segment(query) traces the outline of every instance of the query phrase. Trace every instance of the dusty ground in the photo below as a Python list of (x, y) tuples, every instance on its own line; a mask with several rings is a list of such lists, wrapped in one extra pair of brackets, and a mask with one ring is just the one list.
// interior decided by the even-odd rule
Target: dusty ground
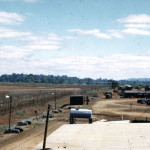
[(128, 99), (120, 98), (122, 99), (114, 98), (110, 100), (102, 99), (97, 100), (97, 101), (92, 107), (94, 115), (99, 119), (116, 120), (121, 120), (123, 116), (124, 121), (125, 120), (134, 120), (135, 118), (141, 120), (139, 119), (144, 120), (147, 116), (150, 120), (150, 105), (145, 104), (141, 104), (137, 103), (137, 99)]
[[(0, 149), (5, 150), (24, 150), (33, 149), (37, 143), (38, 144), (41, 140), (42, 142), (44, 135), (45, 123), (45, 119), (42, 119), (41, 116), (43, 115), (39, 115), (38, 118), (38, 122), (35, 117), (29, 118), (27, 119), (32, 121), (32, 124), (27, 126), (22, 126), (24, 129), (24, 131), (18, 134), (3, 134), (1, 131), (0, 136)], [(59, 127), (65, 123), (68, 123), (69, 114), (68, 112), (69, 110), (65, 109), (67, 110), (63, 110), (63, 113), (58, 114), (54, 114), (54, 118), (50, 119), (49, 120), (48, 135), (58, 128)], [(40, 110), (42, 111), (41, 108)], [(16, 117), (15, 120), (16, 122)], [(14, 125), (13, 123), (12, 126)]]
[[(24, 131), (18, 135), (11, 136), (13, 137), (8, 139), (7, 138), (7, 143), (5, 140), (1, 147), (0, 149), (5, 150), (33, 150), (35, 146), (36, 145), (43, 140), (44, 136), (44, 125), (38, 125), (37, 123), (37, 127), (33, 128), (29, 130)], [(49, 135), (50, 134), (59, 127), (65, 123), (61, 121), (57, 122), (59, 121), (49, 121), (49, 126), (47, 134)]]
[[(33, 150), (36, 145), (42, 141), (44, 137), (45, 123), (45, 119), (40, 118), (37, 122), (34, 116), (34, 121), (32, 117), (32, 124), (27, 126), (23, 126), (24, 130), (22, 133), (16, 134), (5, 134), (1, 133), (0, 136), (0, 149), (3, 150)], [(69, 122), (69, 109), (63, 109), (63, 112), (59, 114), (54, 114), (55, 117), (51, 119), (49, 119), (49, 123), (47, 135), (51, 134), (53, 132), (62, 125), (64, 124), (68, 124)], [(81, 119), (77, 120), (77, 123), (88, 123), (88, 120), (86, 119)], [(85, 108), (90, 108), (90, 106), (85, 106)]]
[[(125, 120), (129, 119), (133, 120), (136, 116), (137, 119), (145, 119), (145, 116), (146, 117), (150, 118), (150, 106), (145, 104), (140, 104), (136, 103), (137, 99), (120, 99), (116, 93), (113, 98), (114, 99), (108, 99), (106, 100), (102, 94), (98, 94), (99, 97), (95, 98), (97, 99), (91, 99), (91, 101), (89, 105), (85, 105), (80, 108), (84, 108), (91, 109), (93, 110), (93, 121), (96, 121), (101, 119), (114, 120), (122, 120), (122, 115)], [(0, 149), (5, 150), (33, 150), (35, 146), (43, 140), (44, 134), (45, 123), (43, 119), (40, 118), (37, 123), (34, 116), (33, 118), (29, 118), (33, 121), (32, 125), (24, 127), (23, 126), (24, 130), (22, 133), (16, 134), (11, 134), (5, 135), (7, 134), (0, 133)], [(48, 135), (50, 134), (62, 125), (64, 124), (68, 124), (69, 122), (69, 109), (63, 109), (63, 112), (60, 114), (55, 114), (55, 115), (54, 119), (49, 119), (48, 133), (46, 134)], [(68, 98), (67, 97), (63, 97), (62, 99), (61, 97), (58, 106), (60, 107), (63, 101), (63, 103), (67, 103), (67, 101), (64, 101)], [(88, 121), (83, 119), (77, 119), (76, 122), (79, 123), (88, 123)], [(39, 106), (36, 106), (36, 108), (40, 110), (41, 112), (45, 111)], [(34, 112), (35, 107), (29, 110), (33, 112)], [(46, 105), (42, 107), (46, 107)], [(26, 111), (30, 109), (28, 107), (28, 109)], [(3, 118), (6, 119), (6, 117)]]
[[(45, 104), (41, 103), (33, 105), (27, 105), (24, 107), (19, 108), (14, 110), (12, 110), (11, 119), (11, 127), (16, 125), (17, 122), (24, 119), (32, 121), (32, 125), (27, 126), (23, 126), (24, 131), (22, 133), (16, 134), (3, 134), (4, 128), (9, 126), (8, 125), (8, 119), (9, 115), (8, 111), (6, 114), (0, 116), (0, 149), (7, 150), (16, 149), (20, 149), (24, 150), (29, 149), (33, 149), (36, 144), (43, 140), (44, 134), (45, 123), (45, 119), (41, 118), (44, 113), (46, 113), (47, 109), (47, 104), (51, 104), (52, 105), (51, 110), (54, 110), (54, 97), (52, 98), (48, 99)], [(58, 109), (64, 104), (68, 104), (69, 102), (69, 96), (70, 91), (74, 91), (70, 93), (75, 93), (80, 90), (80, 88), (73, 86), (58, 86), (38, 85), (33, 85), (11, 84), (4, 84), (0, 85), (0, 95), (4, 97), (7, 93), (16, 92), (22, 96), (27, 92), (25, 91), (37, 91), (41, 90), (51, 92), (51, 90), (57, 91), (57, 109)], [(63, 113), (54, 115), (54, 119), (50, 119), (49, 122), (48, 135), (60, 126), (65, 123), (68, 123), (68, 119), (66, 122), (67, 117), (66, 113), (69, 114), (68, 111), (70, 110), (63, 110)], [(38, 112), (38, 119), (39, 117), (38, 123), (35, 119), (35, 110), (39, 111)], [(59, 95), (58, 91), (62, 93), (62, 97), (61, 95)], [(0, 97), (3, 99), (5, 98)]]

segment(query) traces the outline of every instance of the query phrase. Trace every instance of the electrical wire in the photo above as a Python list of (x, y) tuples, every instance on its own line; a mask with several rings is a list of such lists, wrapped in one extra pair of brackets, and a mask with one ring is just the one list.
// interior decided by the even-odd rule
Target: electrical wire
[(135, 118), (139, 118), (142, 117), (149, 109), (150, 111), (150, 108), (147, 108), (142, 114)]

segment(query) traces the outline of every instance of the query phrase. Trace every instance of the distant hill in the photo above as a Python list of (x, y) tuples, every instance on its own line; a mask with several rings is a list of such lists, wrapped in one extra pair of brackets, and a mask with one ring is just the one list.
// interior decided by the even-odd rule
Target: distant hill
[(147, 82), (145, 81), (150, 81), (150, 78), (129, 78), (128, 81), (140, 81), (145, 82), (143, 81)]

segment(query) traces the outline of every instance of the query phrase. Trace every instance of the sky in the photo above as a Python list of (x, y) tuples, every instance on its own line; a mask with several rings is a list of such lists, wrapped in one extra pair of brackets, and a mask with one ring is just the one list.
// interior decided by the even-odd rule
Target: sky
[(116, 80), (132, 78), (150, 78), (150, 1), (148, 0), (140, 1), (142, 0), (0, 0), (0, 75), (5, 74), (20, 73), (29, 74), (60, 75), (66, 75), (72, 77), (87, 78), (87, 77), (95, 79), (101, 78), (114, 79)]

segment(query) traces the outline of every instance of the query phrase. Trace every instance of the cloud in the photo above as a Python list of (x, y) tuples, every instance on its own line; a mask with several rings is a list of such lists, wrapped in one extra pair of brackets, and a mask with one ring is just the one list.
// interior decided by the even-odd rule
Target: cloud
[(144, 14), (140, 14), (136, 15), (130, 15), (125, 18), (117, 19), (117, 21), (121, 23), (125, 23), (124, 25), (125, 29), (117, 29), (119, 30), (114, 29), (110, 29), (108, 30), (104, 33), (102, 32), (98, 29), (89, 30), (75, 29), (71, 29), (67, 31), (69, 32), (74, 32), (78, 34), (85, 35), (89, 35), (94, 36), (100, 38), (108, 39), (113, 38), (125, 38), (125, 35), (129, 34), (136, 35), (150, 35), (150, 31), (148, 30), (150, 27), (150, 15)]
[(26, 44), (24, 44), (26, 49), (31, 49), (35, 51), (36, 50), (57, 50), (61, 49), (63, 44), (61, 44), (65, 41), (63, 40), (71, 40), (75, 38), (71, 36), (62, 36), (52, 33), (46, 33), (42, 36), (37, 36), (31, 35), (19, 38), (18, 40), (21, 41), (26, 42)]
[(35, 36), (31, 34), (33, 33), (27, 32), (14, 32), (11, 30), (10, 29), (5, 31), (6, 30), (2, 29), (3, 32), (2, 33), (0, 28), (0, 38), (14, 38), (14, 41), (17, 40), (17, 46), (12, 45), (8, 45), (0, 46), (0, 58), (5, 58), (9, 59), (18, 58), (27, 58), (25, 57), (32, 55), (34, 52), (35, 54), (37, 50), (56, 50), (60, 49), (62, 45), (61, 44), (62, 38), (55, 34), (48, 34), (44, 36)]
[[(26, 46), (27, 49), (38, 50), (57, 50), (61, 48), (62, 47), (56, 44), (58, 43), (54, 44), (50, 42), (48, 42), (43, 44), (42, 43), (38, 44), (33, 45), (35, 44)], [(44, 42), (45, 42), (45, 41), (44, 40)]]
[(78, 33), (82, 35), (90, 35), (94, 36), (98, 38), (110, 39), (111, 38), (123, 38), (124, 37), (122, 31), (120, 30), (115, 30), (113, 29), (109, 30), (105, 33), (100, 32), (99, 29), (87, 30), (75, 29), (71, 29), (67, 31), (69, 32), (73, 32)]
[(128, 35), (126, 34), (139, 35), (150, 35), (150, 30), (149, 32), (150, 26), (150, 15), (144, 14), (136, 14), (134, 15), (130, 15), (125, 18), (117, 19), (118, 22), (123, 23), (124, 23), (124, 25), (125, 29), (122, 29), (120, 30), (121, 34), (125, 35), (124, 34)]
[(31, 32), (24, 32), (11, 29), (3, 27), (0, 27), (0, 38), (10, 38), (23, 37), (28, 36), (32, 34)]
[(137, 35), (150, 35), (150, 31), (138, 29), (136, 28), (129, 28), (122, 30), (123, 33)]
[[(65, 40), (63, 39), (68, 39), (68, 37), (63, 36), (63, 37), (53, 33), (46, 33), (43, 35), (42, 33), (42, 37), (39, 33), (39, 36), (35, 36), (34, 33), (30, 32), (25, 32), (12, 29), (3, 27), (0, 27), (0, 39), (4, 41), (4, 42), (8, 40), (15, 42), (13, 43), (8, 44), (10, 45), (3, 43), (4, 47), (5, 45), (10, 51), (10, 48), (13, 49), (13, 48), (17, 50), (18, 49), (22, 49), (23, 51), (25, 50), (23, 49), (32, 51), (39, 50), (57, 50), (61, 48), (61, 41)], [(0, 49), (2, 48), (6, 49), (2, 46)], [(17, 47), (14, 46), (17, 44)], [(6, 55), (2, 56), (3, 57)]]
[(48, 39), (51, 40), (59, 41), (62, 40), (62, 37), (58, 36), (58, 35), (53, 33), (49, 33), (48, 35)]
[(4, 65), (7, 67), (0, 70), (0, 74), (6, 72), (9, 68), (9, 73), (15, 72), (14, 71), (14, 67), (16, 73), (26, 73), (43, 74), (64, 75), (72, 76), (76, 76), (82, 78), (86, 77), (97, 78), (101, 78), (99, 77), (105, 78), (122, 79), (134, 77), (138, 78), (139, 77), (147, 77), (150, 73), (150, 55), (148, 54), (143, 55), (143, 56), (127, 54), (118, 54), (114, 55), (101, 57), (86, 57), (88, 56), (82, 57), (54, 57), (50, 59), (44, 60), (41, 59), (37, 60), (30, 59), (26, 60), (22, 59), (14, 59), (13, 64), (9, 61), (5, 61), (1, 58), (0, 65)]
[(125, 24), (124, 26), (128, 28), (142, 28), (140, 29), (150, 28), (150, 24)]
[(88, 30), (75, 29), (71, 29), (67, 31), (70, 32), (74, 32), (84, 35), (90, 35), (100, 38), (106, 38), (107, 39), (112, 37), (109, 35), (110, 34), (100, 32), (98, 29)]
[(140, 14), (136, 15), (129, 15), (128, 17), (116, 20), (119, 22), (126, 23), (150, 23), (150, 15), (144, 14)]
[(25, 46), (26, 49), (37, 50), (57, 50), (61, 48), (61, 43), (62, 39), (61, 37), (57, 35), (52, 33), (49, 33), (44, 36), (32, 36), (34, 35), (28, 36), (24, 38), (18, 39), (20, 40), (27, 41), (27, 44)]
[(52, 43), (48, 41), (43, 41), (45, 40), (41, 41), (42, 42), (37, 44), (35, 43), (34, 43), (22, 46), (16, 46), (10, 45), (0, 46), (0, 58), (14, 59), (15, 58), (26, 58), (26, 57), (31, 55), (35, 53), (36, 53), (37, 50), (57, 50), (61, 48), (61, 47), (62, 46), (57, 43), (53, 43), (52, 41)]
[[(37, 60), (29, 58), (31, 55), (36, 54), (36, 51), (40, 51), (57, 50), (61, 49), (63, 44), (64, 40), (73, 39), (73, 36), (61, 36), (54, 33), (43, 33), (38, 35), (31, 32), (21, 31), (8, 28), (4, 27), (0, 27), (0, 39), (6, 41), (6, 46), (0, 46), (0, 65), (1, 67), (0, 74), (16, 72), (17, 73), (25, 73), (46, 74), (63, 75), (83, 77), (100, 78), (98, 77), (107, 78), (112, 78), (117, 79), (135, 77), (147, 77), (150, 73), (150, 54), (141, 56), (128, 54), (118, 54), (109, 56), (99, 57), (54, 57), (50, 59), (41, 59)], [(149, 27), (149, 23), (132, 23), (124, 22), (123, 29), (113, 30), (115, 29), (107, 30), (106, 32), (102, 32), (98, 29), (89, 30), (75, 29), (67, 30), (77, 34), (93, 36), (99, 38), (107, 39), (114, 38), (125, 38), (125, 36), (130, 34), (137, 35), (150, 35)], [(16, 43), (10, 43), (10, 45), (7, 45), (8, 43), (6, 38), (11, 38)]]
[(26, 49), (24, 47), (10, 46), (1, 46), (0, 49), (0, 58), (5, 58), (9, 59), (16, 58), (21, 58), (27, 56), (31, 54), (32, 50)]
[(89, 35), (94, 36), (100, 38), (108, 39), (113, 38), (126, 38), (124, 37), (128, 34), (137, 35), (150, 35), (150, 30), (149, 32), (150, 26), (150, 15), (144, 14), (137, 14), (135, 15), (130, 15), (124, 18), (118, 19), (117, 18), (117, 22), (122, 23), (124, 23), (124, 26), (122, 26), (126, 28), (118, 29), (109, 29), (105, 32), (102, 32), (98, 29), (87, 30), (77, 29), (71, 29), (67, 31), (69, 32), (73, 32), (77, 34), (85, 35)]
[(0, 24), (13, 25), (17, 25), (21, 24), (24, 20), (25, 19), (24, 16), (20, 15), (16, 13), (10, 13), (2, 11), (0, 13)]
[(115, 30), (111, 29), (113, 30), (108, 30), (109, 33), (111, 37), (118, 38), (124, 38), (124, 36), (121, 31), (122, 30)]

